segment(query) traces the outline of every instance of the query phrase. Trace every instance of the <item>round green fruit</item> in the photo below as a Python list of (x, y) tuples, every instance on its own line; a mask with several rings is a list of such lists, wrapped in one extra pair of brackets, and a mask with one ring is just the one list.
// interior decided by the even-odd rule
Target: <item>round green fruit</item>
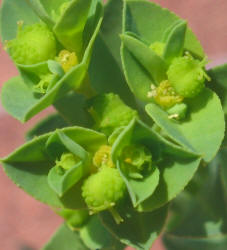
[(54, 59), (56, 55), (56, 41), (54, 35), (45, 24), (41, 23), (37, 23), (32, 25), (27, 26), (23, 29), (19, 28), (17, 36), (15, 39), (8, 42), (7, 46), (10, 50), (10, 54), (12, 58), (16, 63), (20, 64), (29, 65), (39, 63), (45, 61), (49, 59)]
[(98, 172), (88, 177), (85, 181), (82, 187), (82, 195), (89, 209), (93, 212), (97, 212), (108, 209), (112, 208), (116, 203), (124, 197), (126, 188), (125, 184), (119, 173), (117, 169), (113, 168), (105, 167)]
[(205, 85), (205, 79), (209, 80), (209, 78), (206, 73), (204, 69), (204, 67), (207, 62), (206, 60), (200, 61), (187, 54), (186, 56), (177, 58), (174, 59), (167, 72), (168, 79), (170, 83), (176, 92), (178, 94), (183, 97), (188, 98), (192, 98), (196, 96), (201, 92)]

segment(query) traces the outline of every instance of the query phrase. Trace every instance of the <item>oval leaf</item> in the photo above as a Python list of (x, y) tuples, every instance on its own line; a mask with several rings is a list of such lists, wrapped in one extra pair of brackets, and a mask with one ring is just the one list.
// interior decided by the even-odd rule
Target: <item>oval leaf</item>
[(109, 212), (102, 212), (100, 215), (103, 223), (105, 227), (117, 237), (121, 242), (125, 244), (133, 247), (137, 249), (143, 249), (148, 250), (151, 246), (160, 233), (166, 219), (167, 213), (167, 207), (164, 207), (153, 212), (140, 213), (128, 208), (123, 207), (119, 212), (121, 216), (124, 220), (121, 224), (117, 225)]
[(74, 249), (81, 250), (90, 250), (83, 244), (82, 240), (81, 240), (78, 232), (70, 230), (66, 224), (63, 224), (57, 231), (51, 239), (42, 249), (43, 250), (55, 250), (59, 249), (64, 250), (76, 250)]
[(170, 64), (172, 60), (176, 57), (178, 57), (182, 56), (184, 48), (185, 37), (187, 26), (187, 24), (184, 20), (174, 27), (174, 28), (169, 35), (167, 39), (165, 48), (163, 56), (165, 60), (166, 61)]
[[(29, 142), (28, 142), (7, 157), (2, 159), (3, 167), (7, 175), (19, 186), (28, 193), (38, 200), (53, 207), (68, 208), (75, 209), (84, 208), (85, 204), (81, 196), (81, 183), (74, 185), (61, 199), (50, 187), (47, 178), (49, 171), (55, 164), (45, 150), (45, 145), (48, 139), (53, 134), (51, 133), (44, 135), (36, 138)], [(60, 130), (68, 136), (72, 140), (76, 142), (83, 147), (89, 152), (94, 153), (101, 145), (106, 144), (106, 138), (104, 135), (91, 130), (78, 127), (72, 127), (70, 128), (65, 128)]]
[(115, 238), (113, 236), (102, 224), (99, 217), (96, 215), (97, 216), (92, 216), (86, 225), (80, 229), (80, 236), (83, 241), (88, 248), (89, 246), (89, 249), (101, 249), (105, 250), (110, 249), (122, 250), (126, 247), (122, 244)]
[(158, 83), (165, 79), (166, 79), (166, 73), (167, 67), (165, 63), (160, 56), (159, 56), (154, 52), (145, 44), (137, 39), (131, 36), (123, 34), (121, 37), (123, 44), (145, 69), (147, 70), (155, 84), (158, 85)]
[[(171, 33), (173, 25), (181, 19), (166, 9), (163, 9), (159, 6), (154, 3), (144, 0), (127, 0), (124, 1), (123, 20), (123, 34), (132, 33), (139, 37), (149, 45), (155, 42), (164, 42), (165, 36), (171, 36), (171, 34), (166, 34), (167, 31)], [(147, 73), (138, 61), (138, 59), (131, 54), (126, 46), (123, 42), (121, 50), (121, 57), (125, 76), (128, 84), (131, 90), (137, 98), (143, 101), (147, 102), (148, 100), (147, 95), (150, 90), (150, 87), (153, 83)], [(203, 58), (204, 56), (203, 50), (199, 42), (191, 31), (187, 29), (185, 37), (184, 49), (189, 51), (193, 54), (199, 57)], [(176, 44), (174, 42), (174, 47)], [(169, 43), (171, 42), (169, 39)]]
[(200, 154), (203, 159), (208, 162), (215, 156), (220, 146), (223, 139), (224, 135), (225, 126), (224, 117), (221, 104), (219, 99), (215, 93), (208, 89), (204, 89), (204, 91), (196, 97), (188, 101), (188, 110), (189, 114), (187, 118), (183, 121), (177, 122), (168, 118), (168, 114), (155, 104), (150, 103), (146, 107), (146, 111), (150, 117), (154, 120), (157, 125), (163, 129), (170, 138), (184, 147), (197, 153)]
[[(50, 84), (50, 87), (45, 95), (42, 95), (35, 93), (33, 87), (39, 80), (35, 74), (31, 75), (31, 71), (34, 73), (36, 66), (29, 66), (17, 65), (22, 74), (24, 83), (23, 83), (21, 79), (18, 85), (15, 80), (9, 81), (11, 83), (6, 83), (3, 93), (3, 105), (8, 112), (14, 117), (23, 122), (28, 120), (39, 112), (63, 97), (72, 89), (79, 90), (82, 84), (87, 72), (92, 52), (92, 48), (102, 22), (102, 13), (100, 12), (100, 14), (97, 24), (86, 48), (83, 48), (85, 52), (84, 52), (79, 64), (75, 66), (60, 79)], [(27, 15), (27, 13), (33, 13), (26, 4), (25, 8), (26, 14), (17, 1), (13, 0), (11, 1), (5, 0), (1, 12), (2, 39), (7, 40), (12, 39), (16, 37), (17, 25), (17, 20), (23, 20), (23, 14), (26, 20), (25, 24), (32, 24), (40, 21), (38, 17)], [(6, 17), (9, 13), (18, 18), (12, 25), (10, 33), (4, 30), (9, 30), (9, 23)], [(47, 66), (49, 70), (59, 72), (59, 68), (56, 68), (56, 65), (50, 64), (50, 62), (44, 62), (43, 64)], [(22, 104), (20, 110), (17, 109), (18, 102)], [(12, 90), (14, 93), (14, 97), (9, 99), (8, 95), (10, 98)], [(24, 95), (28, 96), (28, 100), (24, 100)], [(13, 91), (14, 87), (19, 91)], [(14, 100), (18, 101), (15, 103)], [(36, 74), (37, 70), (35, 70)]]
[[(122, 177), (127, 187), (131, 199), (134, 206), (138, 206), (142, 202), (150, 197), (152, 200), (153, 194), (157, 188), (162, 190), (171, 189), (173, 193), (167, 197), (163, 195), (163, 199), (157, 200), (157, 207), (167, 202), (183, 189), (192, 177), (198, 166), (199, 161), (195, 163), (188, 172), (189, 167), (179, 169), (182, 171), (179, 175), (169, 176), (167, 177), (168, 181), (163, 181), (159, 184), (159, 168), (161, 172), (166, 171), (168, 176), (169, 167), (173, 165), (171, 174), (179, 167), (176, 162), (181, 162), (184, 158), (188, 159), (185, 163), (194, 161), (197, 156), (185, 151), (164, 139), (153, 131), (139, 120), (132, 120), (127, 127), (123, 130), (114, 143), (112, 149), (112, 158), (117, 166)], [(146, 146), (150, 151), (152, 155), (152, 161), (154, 165), (142, 180), (137, 180), (127, 175), (122, 169), (121, 162), (119, 162), (119, 158), (124, 147), (131, 144), (140, 144)], [(160, 159), (168, 159), (168, 154), (174, 159), (168, 164), (159, 165)], [(171, 187), (171, 182), (176, 182), (181, 174), (185, 174), (185, 178), (180, 178), (178, 186), (174, 190), (174, 187)], [(146, 209), (144, 205), (140, 209), (141, 211), (145, 210), (154, 209), (149, 206)], [(169, 182), (166, 186), (165, 182)]]

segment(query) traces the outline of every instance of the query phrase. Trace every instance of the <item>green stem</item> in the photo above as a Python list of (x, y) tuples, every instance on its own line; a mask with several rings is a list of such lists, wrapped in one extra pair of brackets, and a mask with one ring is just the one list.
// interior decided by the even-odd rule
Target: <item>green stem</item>
[(113, 217), (116, 223), (119, 224), (124, 221), (123, 219), (117, 211), (112, 207), (108, 209), (110, 210), (109, 211)]

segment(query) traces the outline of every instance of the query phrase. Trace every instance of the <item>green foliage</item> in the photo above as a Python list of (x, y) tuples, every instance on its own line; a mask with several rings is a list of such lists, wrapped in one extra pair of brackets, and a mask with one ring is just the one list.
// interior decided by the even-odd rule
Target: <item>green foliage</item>
[[(49, 106), (59, 99), (63, 97), (72, 89), (80, 89), (83, 85), (83, 81), (86, 75), (90, 61), (93, 45), (101, 24), (102, 18), (102, 11), (96, 6), (92, 5), (92, 8), (96, 10), (91, 13), (97, 17), (93, 22), (93, 29), (89, 29), (89, 42), (83, 40), (83, 31), (87, 21), (91, 1), (79, 1), (77, 0), (72, 2), (55, 26), (50, 28), (58, 39), (59, 45), (58, 51), (63, 45), (68, 50), (74, 50), (78, 55), (80, 63), (72, 67), (70, 71), (65, 74), (61, 75), (54, 73), (54, 80), (48, 83), (50, 86), (45, 90), (46, 94), (34, 94), (34, 86), (42, 80), (43, 69), (44, 67), (44, 74), (51, 71), (52, 68), (47, 61), (42, 68), (42, 72), (36, 70), (40, 68), (40, 66), (36, 64), (25, 67), (22, 65), (17, 65), (23, 80), (19, 80), (5, 84), (2, 94), (2, 101), (3, 105), (8, 112), (16, 118), (22, 121), (26, 121), (42, 110)], [(3, 41), (16, 38), (17, 22), (18, 21), (22, 20), (26, 26), (34, 23), (34, 20), (41, 21), (34, 15), (26, 15), (21, 7), (19, 2), (14, 0), (12, 1), (4, 0), (1, 12), (2, 37)], [(4, 26), (7, 17), (6, 13), (10, 13), (18, 18), (17, 20), (13, 19), (10, 22), (11, 30)], [(13, 101), (16, 100), (22, 103), (20, 113), (16, 108), (17, 104)], [(12, 88), (16, 88), (19, 90), (14, 92), (14, 98), (10, 95)], [(27, 101), (22, 94), (26, 90), (29, 97)], [(30, 1), (31, 5), (37, 7), (37, 1)], [(25, 4), (25, 8), (29, 12), (27, 4)], [(39, 12), (41, 8), (34, 8)], [(78, 46), (77, 49), (70, 46)], [(101, 5), (98, 1), (96, 5)], [(76, 11), (79, 15), (74, 15)], [(47, 21), (44, 17), (43, 22)], [(44, 15), (38, 15), (42, 17)]]
[[(225, 126), (223, 113), (220, 101), (216, 94), (208, 89), (204, 89), (202, 93), (192, 100), (187, 102), (190, 113), (187, 118), (179, 123), (173, 120), (169, 119), (168, 115), (159, 107), (155, 104), (149, 104), (146, 106), (146, 110), (149, 116), (151, 116), (155, 123), (164, 130), (169, 137), (184, 147), (189, 149), (198, 154), (200, 154), (203, 159), (208, 162), (215, 156), (219, 148), (224, 135), (224, 130)], [(204, 137), (204, 133), (210, 136)]]
[(80, 238), (79, 233), (75, 231), (70, 230), (64, 223), (58, 230), (48, 243), (41, 249), (46, 250), (54, 250), (58, 249), (65, 250), (76, 250), (74, 249), (82, 250), (86, 250), (90, 249), (86, 247)]
[(19, 75), (7, 81), (3, 86), (1, 96), (3, 106), (14, 117), (23, 122), (28, 120), (50, 105), (54, 106), (57, 112), (41, 121), (27, 133), (27, 142), (1, 161), (5, 171), (15, 184), (36, 199), (50, 206), (65, 222), (43, 250), (100, 249), (124, 249), (126, 245), (139, 249), (148, 250), (163, 229), (167, 216), (169, 221), (163, 238), (167, 248), (171, 250), (192, 249), (227, 249), (227, 219), (226, 208), (227, 182), (225, 120), (227, 113), (226, 97), (227, 91), (227, 64), (206, 71), (205, 67), (207, 59), (199, 42), (185, 21), (169, 11), (147, 0), (110, 0), (105, 4), (100, 0), (3, 0), (0, 16), (1, 37), (18, 70)]
[(141, 249), (148, 250), (160, 232), (163, 225), (164, 225), (167, 213), (167, 206), (153, 212), (140, 213), (125, 206), (120, 212), (124, 222), (119, 225), (117, 225), (111, 216), (106, 212), (101, 212), (101, 219), (105, 226), (112, 232), (115, 237), (123, 243), (131, 246), (137, 249)]
[(95, 124), (94, 123), (94, 128), (108, 135), (110, 135), (116, 128), (127, 125), (134, 117), (137, 117), (137, 112), (124, 104), (117, 94), (115, 95), (111, 93), (110, 94), (100, 95), (91, 100), (91, 103), (90, 112), (94, 120)]
[(227, 222), (226, 197), (225, 188), (221, 179), (220, 169), (215, 166), (219, 162), (223, 168), (223, 162), (222, 153), (219, 153), (206, 169), (200, 169), (196, 175), (196, 177), (190, 184), (187, 190), (180, 195), (173, 203), (172, 210), (173, 215), (169, 222), (168, 229), (164, 237), (164, 242), (168, 250), (169, 249), (198, 249), (225, 249), (227, 245), (226, 237), (227, 227), (226, 220)]
[[(62, 208), (66, 207), (75, 209), (84, 208), (85, 205), (81, 196), (81, 183), (74, 185), (61, 199), (57, 194), (48, 184), (48, 174), (51, 168), (54, 167), (56, 158), (52, 159), (53, 155), (49, 153), (54, 151), (54, 156), (57, 157), (56, 152), (62, 153), (62, 149), (66, 147), (70, 150), (77, 150), (77, 146), (71, 145), (71, 140), (76, 142), (83, 147), (89, 152), (95, 152), (101, 145), (106, 143), (106, 139), (104, 135), (90, 130), (77, 127), (65, 128), (61, 130), (70, 141), (68, 146), (59, 145), (59, 140), (50, 143), (51, 136), (53, 138), (54, 133), (45, 134), (28, 142), (6, 158), (2, 159), (3, 166), (6, 173), (15, 183), (35, 198), (53, 207), (57, 207)], [(45, 150), (46, 145), (49, 140), (49, 149)], [(69, 178), (70, 183), (75, 182), (75, 180), (70, 177)], [(64, 181), (59, 183), (64, 185)], [(56, 151), (50, 149), (59, 149)], [(75, 171), (76, 175), (80, 174)]]
[(80, 231), (80, 235), (82, 239), (86, 246), (90, 249), (101, 249), (106, 250), (110, 249), (115, 250), (123, 250), (125, 247), (125, 245), (121, 244), (111, 233), (107, 231), (101, 222), (99, 217), (97, 216), (92, 216), (89, 221)]

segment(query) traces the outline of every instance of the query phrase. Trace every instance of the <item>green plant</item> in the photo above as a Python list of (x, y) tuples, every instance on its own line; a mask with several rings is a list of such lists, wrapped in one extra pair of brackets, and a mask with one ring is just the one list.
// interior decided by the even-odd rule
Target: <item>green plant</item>
[[(19, 71), (19, 76), (7, 81), (2, 90), (2, 104), (11, 115), (23, 123), (50, 105), (55, 106), (56, 114), (41, 121), (27, 134), (27, 142), (7, 157), (0, 160), (5, 172), (15, 183), (36, 199), (48, 205), (66, 221), (43, 250), (82, 249), (123, 249), (127, 245), (140, 249), (149, 249), (162, 230), (169, 214), (168, 224), (165, 228), (163, 239), (168, 249), (225, 249), (227, 245), (226, 230), (226, 209), (227, 175), (224, 167), (226, 138), (224, 138), (225, 126), (227, 66), (223, 65), (207, 71), (205, 67), (207, 60), (199, 41), (188, 27), (186, 22), (167, 10), (151, 2), (144, 0), (110, 0), (104, 5), (101, 0), (3, 0), (0, 19), (2, 41)], [(212, 196), (207, 195), (208, 188), (212, 192)], [(10, 13), (12, 20), (7, 18)], [(221, 100), (214, 91), (220, 95)]]

